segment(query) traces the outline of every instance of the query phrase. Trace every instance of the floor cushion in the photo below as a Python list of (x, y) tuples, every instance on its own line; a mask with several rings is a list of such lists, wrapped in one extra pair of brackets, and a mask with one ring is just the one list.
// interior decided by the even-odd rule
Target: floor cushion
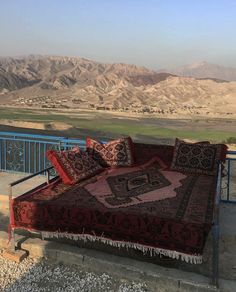
[(74, 184), (83, 180), (91, 177), (97, 174), (103, 170), (102, 166), (94, 160), (85, 152), (80, 149), (81, 148), (76, 147), (71, 150), (47, 150), (47, 157), (55, 168), (65, 184)]
[(189, 143), (184, 141), (177, 138), (175, 143), (173, 159), (171, 165), (171, 170), (176, 170), (176, 171), (196, 173), (197, 174), (216, 175), (218, 167), (218, 163), (222, 158), (222, 151), (226, 146), (223, 144), (196, 143)]
[(102, 143), (95, 140), (91, 138), (87, 138), (86, 142), (87, 150), (90, 156), (95, 160), (101, 165), (105, 167), (112, 166), (132, 166), (134, 163), (134, 146), (131, 138), (129, 137), (124, 137), (126, 138), (122, 138), (115, 140), (113, 140), (107, 143)]

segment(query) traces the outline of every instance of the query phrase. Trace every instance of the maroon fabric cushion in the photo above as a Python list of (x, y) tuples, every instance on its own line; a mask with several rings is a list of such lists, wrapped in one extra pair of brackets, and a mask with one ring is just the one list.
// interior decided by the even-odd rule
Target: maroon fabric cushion
[(135, 154), (135, 164), (140, 165), (138, 164), (143, 164), (149, 161), (152, 157), (156, 156), (160, 158), (165, 164), (169, 169), (173, 158), (173, 154), (174, 146), (170, 145), (162, 145), (148, 144), (138, 143), (134, 143), (135, 147), (134, 146)]
[(105, 144), (99, 142), (93, 139), (89, 138), (87, 138), (86, 142), (87, 150), (90, 156), (100, 164), (100, 165), (105, 166), (132, 166), (134, 163), (134, 146), (131, 138), (129, 137), (124, 137), (126, 138), (122, 138), (115, 140), (111, 141)]
[(226, 145), (222, 144), (197, 143), (188, 143), (182, 140), (176, 139), (173, 158), (171, 165), (171, 169), (183, 172), (189, 172), (198, 174), (215, 175), (217, 174), (218, 163), (220, 160), (224, 160), (227, 147)]
[(93, 176), (97, 174), (104, 169), (95, 161), (85, 152), (84, 152), (78, 148), (75, 148), (71, 150), (56, 151), (58, 150), (47, 150), (47, 157), (55, 168), (58, 173), (65, 184), (75, 184), (75, 183)]

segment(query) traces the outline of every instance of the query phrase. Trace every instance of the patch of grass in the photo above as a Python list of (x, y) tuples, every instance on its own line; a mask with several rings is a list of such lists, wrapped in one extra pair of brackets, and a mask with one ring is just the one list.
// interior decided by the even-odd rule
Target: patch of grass
[(224, 142), (224, 143), (231, 144), (236, 144), (236, 137), (231, 137), (227, 138)]
[(211, 131), (207, 130), (195, 131), (176, 129), (163, 128), (155, 127), (151, 125), (132, 125), (124, 123), (119, 125), (99, 125), (98, 129), (109, 132), (119, 134), (129, 135), (133, 136), (137, 135), (157, 137), (164, 138), (173, 138), (177, 137), (185, 139), (204, 140), (208, 140), (212, 141), (219, 142), (226, 140), (234, 134), (231, 132), (216, 131), (212, 130)]
[(0, 109), (0, 118), (18, 121), (38, 122), (48, 124), (52, 122), (63, 122), (77, 128), (90, 130), (118, 135), (129, 135), (134, 137), (139, 135), (149, 137), (174, 139), (175, 137), (192, 139), (197, 140), (208, 140), (218, 142), (226, 141), (228, 143), (236, 143), (236, 134), (232, 131), (217, 130), (217, 125), (214, 129), (206, 129), (203, 125), (201, 129), (194, 127), (195, 123), (185, 122), (184, 127), (177, 123), (176, 127), (166, 121), (166, 127), (158, 126), (158, 119), (141, 119), (137, 120), (117, 119), (111, 116), (94, 113), (93, 118), (86, 118), (82, 117), (78, 114), (73, 113), (62, 114), (59, 112), (54, 112), (51, 115), (51, 111), (44, 111), (41, 115), (40, 110), (14, 109)]

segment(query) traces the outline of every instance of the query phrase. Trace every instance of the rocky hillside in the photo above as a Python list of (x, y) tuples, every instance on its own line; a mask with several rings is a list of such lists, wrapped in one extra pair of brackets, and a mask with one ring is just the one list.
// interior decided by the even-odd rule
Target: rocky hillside
[(182, 76), (198, 78), (210, 78), (218, 80), (227, 81), (236, 81), (236, 68), (226, 67), (214, 64), (212, 64), (204, 61), (202, 62), (197, 62), (177, 68), (170, 70), (168, 70), (174, 74), (176, 74)]
[(147, 68), (124, 64), (105, 64), (80, 58), (42, 56), (31, 56), (24, 58), (0, 58), (0, 105), (47, 108), (70, 108), (136, 112), (140, 113), (179, 114), (223, 115), (232, 115), (236, 110), (236, 82), (222, 82), (217, 79), (204, 78), (200, 79), (181, 77), (167, 73), (158, 73)]
[[(138, 67), (133, 65), (119, 64), (104, 64), (88, 60), (82, 58), (64, 57), (31, 56), (30, 56), (25, 58), (0, 58), (0, 90), (9, 90), (9, 91), (23, 88), (37, 83), (39, 87), (56, 89), (61, 88), (68, 88), (75, 84), (84, 84), (88, 85), (93, 83), (96, 78), (103, 75), (108, 76), (111, 74), (116, 75), (117, 78), (130, 78), (137, 75), (142, 76), (150, 75), (150, 82), (153, 82), (152, 79), (160, 75), (143, 67)], [(148, 79), (144, 81), (148, 83)]]

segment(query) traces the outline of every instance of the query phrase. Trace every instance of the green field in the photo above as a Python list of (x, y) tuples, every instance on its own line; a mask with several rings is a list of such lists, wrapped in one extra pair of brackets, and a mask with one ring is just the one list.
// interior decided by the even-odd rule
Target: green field
[(155, 140), (161, 138), (169, 140), (173, 140), (175, 137), (192, 139), (197, 140), (210, 140), (216, 142), (221, 142), (226, 141), (231, 138), (232, 141), (236, 140), (236, 121), (232, 120), (218, 119), (182, 119), (172, 119), (140, 117), (131, 119), (118, 117), (109, 113), (95, 112), (77, 112), (53, 111), (47, 110), (47, 111), (20, 109), (16, 109), (10, 108), (6, 109), (0, 108), (0, 119), (5, 120), (20, 121), (37, 122), (45, 124), (46, 126), (52, 122), (62, 122), (72, 126), (73, 132), (76, 135), (76, 131), (91, 134), (95, 133), (99, 136), (104, 136), (114, 137), (122, 135), (130, 135), (138, 140)]

